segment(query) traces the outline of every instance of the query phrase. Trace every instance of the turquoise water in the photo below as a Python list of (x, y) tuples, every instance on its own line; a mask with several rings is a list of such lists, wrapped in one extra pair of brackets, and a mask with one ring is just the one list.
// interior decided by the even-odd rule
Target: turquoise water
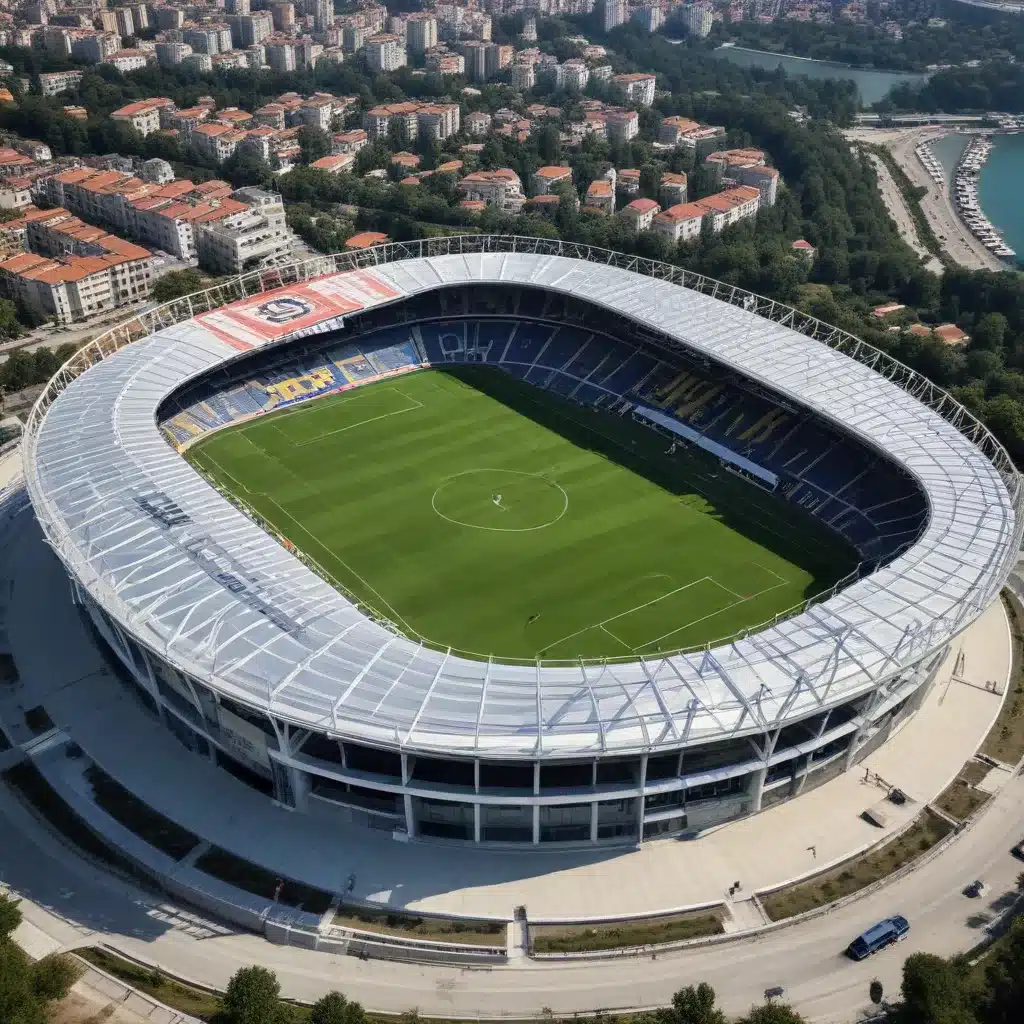
[(979, 200), (985, 215), (1000, 232), (1009, 246), (1017, 251), (1018, 263), (1024, 263), (1024, 204), (1020, 199), (1020, 183), (1024, 176), (1024, 134), (994, 136), (992, 150), (980, 176), (979, 189)]
[(902, 83), (924, 81), (928, 75), (864, 69), (832, 62), (820, 61), (739, 47), (721, 47), (713, 51), (714, 55), (742, 66), (770, 69), (781, 67), (787, 74), (802, 75), (818, 79), (833, 78), (847, 79), (855, 82), (863, 105), (868, 106), (880, 100), (894, 87)]

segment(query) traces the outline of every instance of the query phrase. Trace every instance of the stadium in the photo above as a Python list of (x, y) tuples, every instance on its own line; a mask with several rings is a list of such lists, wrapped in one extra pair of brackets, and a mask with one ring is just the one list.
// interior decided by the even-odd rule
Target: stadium
[(798, 796), (855, 766), (917, 708), (956, 637), (996, 599), (1017, 558), (1022, 532), (1020, 480), (1005, 450), (955, 399), (871, 346), (793, 309), (662, 263), (550, 240), (469, 235), (376, 247), (249, 274), (148, 312), (86, 345), (49, 384), (31, 414), (22, 447), (32, 506), (101, 644), (119, 663), (124, 680), (185, 746), (290, 809), (333, 815), (404, 838), (543, 848), (618, 845), (695, 832)]

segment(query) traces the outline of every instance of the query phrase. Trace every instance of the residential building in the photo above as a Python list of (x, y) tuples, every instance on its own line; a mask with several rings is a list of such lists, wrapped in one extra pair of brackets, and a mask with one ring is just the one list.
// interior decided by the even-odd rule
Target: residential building
[(476, 111), (467, 115), (464, 122), (464, 126), (469, 136), (482, 137), (486, 136), (490, 132), (493, 120), (490, 114), (480, 111)]
[(519, 63), (511, 65), (510, 74), (510, 81), (513, 87), (525, 91), (534, 88), (536, 84), (536, 72), (534, 64), (530, 63)]
[(567, 166), (543, 166), (534, 173), (531, 180), (533, 195), (538, 196), (546, 195), (552, 193), (556, 185), (565, 182), (572, 184), (572, 169)]
[(562, 65), (562, 80), (566, 90), (583, 92), (589, 80), (589, 68), (585, 61), (575, 58), (565, 61)]
[(611, 215), (615, 209), (615, 190), (613, 182), (605, 178), (594, 180), (589, 186), (584, 202), (585, 207), (600, 210), (603, 214)]
[(0, 209), (9, 210), (16, 210), (23, 209), (31, 205), (32, 200), (31, 185), (30, 179), (22, 177), (11, 177), (0, 183)]
[(791, 248), (794, 253), (809, 263), (813, 263), (818, 249), (805, 239), (799, 239), (791, 242)]
[[(87, 121), (88, 117), (88, 112), (86, 108), (78, 105), (65, 105), (62, 109), (67, 116), (80, 121)], [(0, 93), (0, 102), (9, 102), (4, 99), (2, 93)]]
[(144, 180), (161, 185), (166, 184), (174, 180), (174, 172), (171, 164), (161, 158), (151, 158), (142, 163), (140, 173)]
[(633, 197), (638, 195), (640, 186), (640, 179), (641, 173), (639, 169), (633, 168), (625, 168), (617, 171), (617, 177), (616, 181), (618, 190), (627, 196)]
[(367, 145), (369, 140), (367, 132), (361, 128), (350, 131), (336, 134), (332, 138), (332, 151), (336, 154), (354, 154)]
[(271, 36), (274, 30), (272, 13), (268, 11), (259, 11), (254, 13), (234, 16), (228, 19), (234, 46), (241, 48), (261, 44)]
[(47, 97), (57, 95), (76, 87), (83, 77), (83, 72), (79, 70), (63, 71), (39, 74), (39, 78), (42, 95)]
[(179, 65), (193, 53), (191, 46), (182, 42), (167, 42), (156, 42), (155, 51), (158, 64), (167, 67), (171, 67)]
[(421, 105), (414, 102), (409, 101), (400, 103), (373, 107), (364, 115), (363, 126), (370, 138), (375, 139), (387, 136), (395, 124), (398, 137), (404, 141), (412, 141), (417, 137), (419, 129), (418, 112)]
[(256, 110), (254, 114), (254, 119), (259, 123), (277, 129), (284, 129), (285, 125), (285, 110), (284, 106), (278, 103), (268, 103)]
[(283, 200), (279, 194), (252, 187), (246, 187), (231, 193), (231, 200), (243, 204), (244, 209), (230, 213), (226, 216), (199, 220), (196, 226), (196, 248), (199, 261), (202, 266), (215, 273), (236, 274), (287, 259), (294, 237), (286, 224)]
[(654, 98), (656, 79), (655, 75), (646, 73), (633, 73), (613, 76), (612, 81), (628, 102), (638, 104), (642, 106), (651, 106)]
[(199, 71), (205, 72), (212, 71), (213, 66), (211, 54), (203, 53), (193, 53), (183, 59), (182, 64), (185, 66), (192, 67)]
[(296, 70), (297, 66), (296, 49), (294, 41), (280, 37), (275, 37), (267, 40), (265, 44), (267, 62), (271, 69), (278, 72), (288, 72)]
[(373, 34), (372, 30), (367, 26), (360, 24), (346, 24), (343, 31), (343, 47), (346, 52), (356, 52), (364, 48), (366, 42)]
[(628, 5), (626, 0), (605, 0), (604, 5), (604, 18), (603, 25), (606, 32), (625, 23), (628, 15)]
[(661, 211), (661, 207), (653, 200), (646, 198), (638, 198), (630, 202), (620, 211), (620, 215), (636, 232), (645, 231), (649, 229), (655, 216)]
[(279, 31), (288, 32), (295, 28), (296, 20), (295, 4), (291, 2), (279, 2), (273, 4), (271, 8), (274, 28)]
[(470, 173), (460, 180), (457, 187), (459, 193), (465, 201), (481, 202), (507, 213), (518, 213), (523, 206), (524, 198), (521, 181), (515, 171), (509, 168), (502, 168), (492, 171), (478, 171)]
[(390, 241), (389, 236), (383, 233), (367, 231), (358, 233), (350, 237), (345, 243), (344, 249), (349, 250), (354, 250), (368, 248), (378, 245), (384, 244)]
[(674, 244), (692, 239), (700, 235), (704, 216), (708, 211), (697, 203), (686, 203), (672, 206), (655, 215), (650, 223), (650, 230)]
[(380, 34), (369, 37), (364, 47), (364, 53), (369, 70), (385, 72), (395, 70), (406, 65), (407, 59), (404, 41), (399, 36), (390, 34)]
[(443, 47), (436, 47), (427, 54), (426, 61), (426, 69), (430, 72), (442, 75), (461, 75), (465, 73), (465, 59), (462, 54), (454, 53)]
[(636, 111), (628, 110), (605, 110), (603, 114), (608, 139), (613, 142), (622, 143), (628, 142), (639, 134), (639, 117)]
[(333, 0), (315, 0), (314, 13), (314, 30), (318, 33), (325, 34), (334, 24), (335, 17)]
[(409, 51), (416, 54), (423, 54), (438, 45), (438, 27), (436, 18), (432, 14), (424, 12), (410, 15), (406, 22), (407, 46)]
[(674, 147), (678, 145), (681, 139), (689, 133), (700, 128), (699, 122), (680, 116), (670, 116), (662, 120), (659, 130), (658, 142), (664, 145)]
[(135, 33), (135, 28), (133, 16), (131, 9), (126, 7), (118, 7), (114, 11), (116, 22), (116, 30), (122, 38), (133, 37)]
[(661, 176), (659, 187), (659, 198), (663, 206), (668, 207), (684, 203), (688, 200), (688, 179), (685, 173), (664, 172)]
[(440, 141), (458, 133), (460, 129), (460, 106), (456, 102), (447, 104), (432, 104), (423, 106), (417, 111), (418, 129), (418, 134)]
[(465, 74), (472, 81), (484, 83), (487, 79), (487, 58), (488, 44), (480, 40), (465, 40), (454, 45), (464, 58)]
[(202, 156), (219, 163), (229, 158), (235, 151), (246, 135), (244, 131), (219, 122), (198, 125), (191, 133), (189, 143), (192, 149)]
[(665, 16), (661, 7), (651, 3), (644, 6), (633, 8), (630, 20), (646, 32), (653, 33), (662, 27), (665, 21)]
[(0, 175), (6, 176), (11, 175), (23, 175), (33, 169), (34, 161), (28, 156), (8, 147), (0, 147)]
[(220, 52), (220, 33), (216, 26), (200, 25), (186, 28), (182, 34), (182, 41), (190, 45), (194, 53), (204, 53), (212, 55)]
[(201, 105), (196, 107), (173, 111), (168, 114), (166, 119), (168, 127), (179, 132), (183, 142), (187, 144), (192, 131), (195, 127), (204, 122), (209, 118), (211, 107)]
[(101, 62), (109, 64), (116, 68), (119, 72), (124, 73), (145, 68), (149, 62), (150, 57), (142, 51), (137, 49), (124, 49), (113, 52)]
[(688, 33), (704, 38), (709, 35), (713, 24), (713, 13), (710, 4), (702, 3), (690, 3), (682, 5), (679, 11), (682, 23)]
[(100, 63), (107, 57), (121, 49), (121, 38), (114, 32), (87, 32), (79, 35), (72, 40), (71, 55), (76, 59), (93, 63)]
[(137, 131), (140, 135), (145, 136), (160, 129), (160, 113), (162, 105), (173, 103), (169, 100), (156, 99), (139, 101), (127, 105), (114, 111), (110, 116), (112, 120), (121, 122), (129, 125)]
[(304, 123), (313, 127), (326, 131), (330, 130), (333, 117), (333, 100), (326, 98), (310, 98), (303, 102), (300, 108), (300, 114)]
[(310, 166), (316, 169), (323, 170), (332, 174), (336, 174), (349, 170), (353, 164), (355, 158), (350, 154), (333, 154), (319, 159), (313, 162)]

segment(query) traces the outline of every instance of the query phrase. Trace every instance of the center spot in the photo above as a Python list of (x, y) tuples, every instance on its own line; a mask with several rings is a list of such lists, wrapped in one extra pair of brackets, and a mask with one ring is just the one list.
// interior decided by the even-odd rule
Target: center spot
[(431, 503), (434, 511), (442, 518), (456, 525), (498, 532), (525, 532), (546, 528), (563, 517), (568, 507), (568, 496), (559, 484), (541, 475), (511, 470), (483, 468), (464, 472), (444, 480), (434, 492)]

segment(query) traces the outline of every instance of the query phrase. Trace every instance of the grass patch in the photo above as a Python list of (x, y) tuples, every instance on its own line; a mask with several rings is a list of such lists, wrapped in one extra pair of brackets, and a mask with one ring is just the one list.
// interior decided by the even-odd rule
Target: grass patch
[(531, 926), (530, 933), (533, 950), (538, 953), (581, 952), (661, 944), (720, 934), (724, 931), (720, 917), (716, 913), (699, 912), (666, 917), (598, 924)]
[(939, 797), (935, 802), (936, 806), (957, 820), (964, 821), (971, 817), (989, 799), (991, 795), (976, 788), (977, 784), (989, 773), (991, 767), (973, 759), (965, 763), (955, 780)]
[(205, 1021), (211, 1021), (218, 1010), (221, 1000), (215, 994), (189, 986), (168, 977), (158, 970), (148, 968), (117, 956), (103, 949), (88, 947), (75, 950), (75, 955), (127, 984), (178, 1011)]
[[(304, 403), (212, 434), (190, 447), (186, 458), (300, 552), (339, 590), (410, 637), (465, 653), (530, 660), (622, 657), (695, 647), (759, 624), (837, 582), (855, 563), (846, 544), (792, 505), (720, 470), (717, 460), (693, 446), (668, 455), (666, 438), (632, 420), (587, 407), (513, 378), (496, 367), (466, 365), (412, 373)], [(480, 600), (480, 565), (488, 565), (487, 600)]]
[(92, 787), (96, 802), (119, 823), (152, 846), (176, 860), (180, 860), (193, 850), (200, 841), (198, 837), (157, 812), (132, 794), (95, 764), (86, 770), (86, 776)]
[(344, 905), (336, 912), (332, 924), (341, 927), (347, 927), (410, 938), (417, 938), (456, 943), (504, 946), (506, 927), (505, 922), (492, 922), (484, 920), (468, 920), (422, 917), (409, 913), (399, 913), (356, 906)]
[(259, 896), (273, 900), (279, 883), (284, 882), (277, 902), (316, 914), (325, 914), (334, 894), (281, 877), (221, 848), (214, 846), (197, 859), (195, 867), (222, 881)]
[(1005, 697), (998, 717), (981, 747), (981, 752), (1004, 763), (1015, 765), (1024, 755), (1024, 655), (1024, 626), (1020, 607), (1013, 597), (1003, 598), (1011, 629), (1012, 643), (1012, 659), (1008, 693)]
[(889, 875), (916, 859), (936, 844), (952, 830), (952, 825), (937, 815), (925, 809), (909, 829), (895, 839), (850, 863), (840, 866), (810, 881), (780, 890), (762, 897), (761, 902), (770, 921), (782, 920), (830, 903), (849, 895)]
[(89, 827), (57, 793), (34, 765), (26, 760), (6, 770), (2, 777), (19, 792), (51, 826), (82, 852), (108, 866), (129, 875), (149, 889), (154, 889), (153, 880), (128, 859), (113, 849), (96, 834)]

